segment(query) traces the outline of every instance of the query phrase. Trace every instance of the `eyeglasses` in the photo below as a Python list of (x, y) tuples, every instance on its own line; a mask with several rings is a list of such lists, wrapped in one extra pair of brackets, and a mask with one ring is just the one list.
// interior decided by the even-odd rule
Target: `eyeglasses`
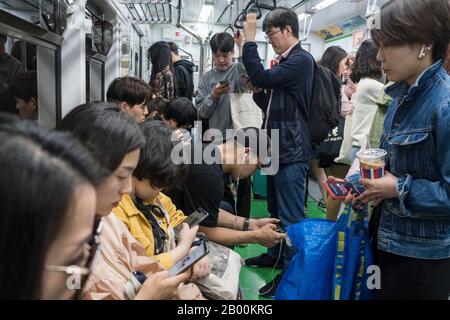
[(99, 255), (100, 250), (100, 236), (103, 229), (103, 218), (96, 218), (94, 225), (91, 239), (88, 244), (89, 250), (89, 255), (85, 264), (85, 267), (80, 267), (75, 265), (71, 266), (64, 266), (46, 265), (45, 268), (46, 271), (55, 272), (61, 272), (66, 274), (69, 276), (78, 276), (80, 280), (80, 284), (78, 288), (76, 288), (77, 292), (76, 297), (77, 299), (81, 298), (81, 293), (88, 278), (91, 273), (94, 266)]
[(278, 30), (265, 35), (265, 37), (266, 41), (271, 42), (271, 39), (273, 35), (283, 30), (281, 29)]

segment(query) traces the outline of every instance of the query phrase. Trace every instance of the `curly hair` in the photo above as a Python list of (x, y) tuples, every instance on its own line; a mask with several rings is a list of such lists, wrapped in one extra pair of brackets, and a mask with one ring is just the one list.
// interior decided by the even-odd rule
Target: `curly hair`
[(378, 61), (377, 58), (378, 49), (375, 44), (373, 40), (365, 40), (361, 45), (357, 52), (350, 77), (353, 82), (358, 83), (361, 79), (366, 78), (379, 79), (382, 75), (381, 62)]

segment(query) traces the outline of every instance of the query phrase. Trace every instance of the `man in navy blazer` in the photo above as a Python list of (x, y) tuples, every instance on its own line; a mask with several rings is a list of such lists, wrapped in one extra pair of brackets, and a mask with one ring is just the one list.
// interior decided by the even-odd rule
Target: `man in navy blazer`
[[(267, 14), (263, 22), (262, 28), (268, 41), (278, 55), (277, 59), (278, 63), (268, 70), (263, 67), (257, 50), (256, 37), (256, 14), (247, 14), (244, 32), (246, 42), (243, 51), (243, 62), (251, 83), (255, 87), (260, 88), (259, 92), (254, 94), (254, 100), (265, 113), (263, 129), (278, 130), (279, 136), (279, 141), (271, 141), (279, 144), (279, 159), (280, 167), (276, 174), (268, 177), (268, 209), (272, 216), (280, 219), (283, 227), (300, 222), (305, 216), (306, 179), (309, 168), (308, 163), (313, 157), (313, 150), (310, 130), (308, 126), (313, 85), (314, 67), (314, 59), (307, 51), (303, 50), (299, 41), (299, 27), (298, 18), (295, 12), (288, 8), (280, 7)], [(280, 255), (280, 246), (268, 250), (268, 254), (249, 259), (245, 262), (250, 266), (273, 266)], [(283, 244), (281, 252), (283, 271), (287, 269), (292, 258), (295, 253), (294, 249)], [(280, 276), (260, 289), (260, 294), (266, 296), (273, 296), (280, 280)]]

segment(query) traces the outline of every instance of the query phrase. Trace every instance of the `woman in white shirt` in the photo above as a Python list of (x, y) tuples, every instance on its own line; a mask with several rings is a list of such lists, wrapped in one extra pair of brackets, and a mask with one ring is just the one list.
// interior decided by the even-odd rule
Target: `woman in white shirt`
[(366, 145), (372, 124), (378, 108), (377, 101), (383, 88), (383, 84), (377, 80), (382, 76), (381, 64), (377, 59), (377, 54), (378, 50), (372, 40), (366, 40), (361, 45), (356, 55), (355, 63), (353, 65), (351, 77), (352, 81), (357, 83), (357, 90), (352, 122), (352, 150), (350, 156), (352, 162), (355, 160), (357, 152)]

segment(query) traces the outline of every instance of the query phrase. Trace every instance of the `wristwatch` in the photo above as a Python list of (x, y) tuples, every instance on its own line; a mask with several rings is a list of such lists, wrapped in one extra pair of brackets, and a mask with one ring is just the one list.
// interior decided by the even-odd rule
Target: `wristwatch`
[(249, 218), (244, 218), (243, 229), (243, 231), (248, 231), (249, 229)]

